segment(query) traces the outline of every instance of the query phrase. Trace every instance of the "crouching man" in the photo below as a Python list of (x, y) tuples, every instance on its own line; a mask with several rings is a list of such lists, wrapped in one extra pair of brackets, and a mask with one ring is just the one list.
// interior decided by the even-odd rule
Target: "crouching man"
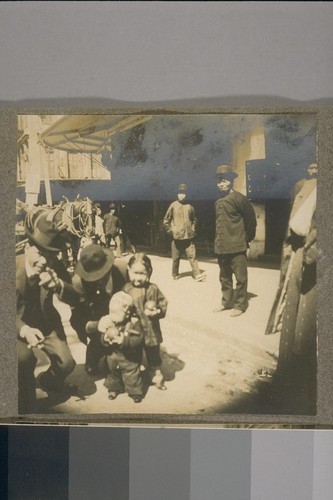
[(53, 227), (52, 222), (47, 219), (46, 214), (42, 213), (37, 218), (32, 228), (26, 229), (26, 233), (29, 241), (25, 253), (16, 257), (16, 286), (17, 308), (16, 321), (18, 341), (18, 374), (19, 396), (19, 413), (31, 413), (35, 411), (36, 401), (34, 369), (36, 365), (36, 359), (34, 355), (34, 348), (42, 349), (47, 355), (50, 361), (50, 367), (38, 377), (40, 388), (47, 392), (58, 391), (64, 388), (65, 378), (75, 369), (75, 363), (67, 342), (60, 315), (53, 303), (54, 295), (61, 299), (64, 293), (71, 294), (70, 278), (63, 263), (58, 256), (65, 242), (63, 234)]

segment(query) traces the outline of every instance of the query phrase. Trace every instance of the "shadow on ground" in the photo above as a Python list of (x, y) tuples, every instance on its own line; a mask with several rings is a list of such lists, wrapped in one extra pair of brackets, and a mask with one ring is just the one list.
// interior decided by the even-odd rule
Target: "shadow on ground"
[(171, 354), (166, 352), (165, 348), (162, 348), (161, 351), (162, 365), (161, 370), (165, 381), (173, 381), (176, 377), (176, 372), (183, 370), (185, 366), (184, 362), (180, 360), (176, 354)]
[[(97, 376), (92, 376), (87, 374), (84, 367), (84, 364), (77, 364), (73, 372), (66, 378), (66, 384), (63, 389), (56, 392), (47, 393), (47, 397), (38, 399), (39, 412), (44, 413), (56, 406), (66, 402), (72, 397), (74, 397), (76, 402), (79, 401), (83, 401), (89, 396), (97, 392), (97, 388), (95, 381), (103, 378), (103, 375)], [(59, 413), (56, 411), (52, 411), (52, 413)]]
[[(94, 376), (87, 374), (83, 364), (77, 364), (73, 372), (67, 377), (66, 384), (63, 389), (56, 392), (48, 393), (46, 397), (38, 397), (38, 413), (63, 413), (54, 409), (54, 407), (67, 401), (72, 397), (74, 402), (85, 401), (87, 397), (91, 396), (97, 392), (97, 387), (95, 382), (104, 378), (105, 374), (102, 373)], [(177, 372), (183, 370), (185, 363), (179, 359), (176, 354), (169, 354), (165, 349), (161, 349), (161, 354), (162, 362), (161, 371), (163, 375), (164, 381), (169, 382), (175, 380)], [(143, 371), (144, 395), (149, 391), (150, 384), (148, 370)]]
[(298, 387), (290, 381), (281, 380), (274, 377), (265, 379), (267, 378), (260, 379), (253, 384), (249, 393), (240, 392), (235, 391), (231, 402), (223, 405), (217, 405), (208, 411), (217, 414), (255, 414), (278, 415), (316, 415), (316, 409), (315, 398), (310, 396), (305, 387)]

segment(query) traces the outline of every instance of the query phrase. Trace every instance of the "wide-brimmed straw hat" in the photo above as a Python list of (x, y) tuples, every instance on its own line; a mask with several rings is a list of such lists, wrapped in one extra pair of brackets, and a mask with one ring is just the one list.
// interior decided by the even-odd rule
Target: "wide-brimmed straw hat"
[(114, 254), (112, 250), (104, 248), (96, 244), (91, 244), (83, 248), (78, 262), (75, 268), (75, 273), (79, 275), (84, 280), (90, 282), (97, 281), (107, 274), (107, 272), (111, 269), (114, 262)]

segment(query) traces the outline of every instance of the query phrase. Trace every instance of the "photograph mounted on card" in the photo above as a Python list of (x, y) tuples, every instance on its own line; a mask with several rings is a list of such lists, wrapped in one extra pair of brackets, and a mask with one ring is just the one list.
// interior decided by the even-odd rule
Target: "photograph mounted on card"
[(314, 112), (148, 112), (63, 114), (17, 113), (16, 260), (16, 311), (18, 367), (18, 415), (55, 415), (60, 419), (70, 415), (84, 416), (89, 422), (102, 415), (107, 421), (172, 422), (222, 422), (232, 414), (238, 419), (261, 415), (266, 422), (272, 416), (317, 417), (317, 336), (316, 221), (318, 113)]

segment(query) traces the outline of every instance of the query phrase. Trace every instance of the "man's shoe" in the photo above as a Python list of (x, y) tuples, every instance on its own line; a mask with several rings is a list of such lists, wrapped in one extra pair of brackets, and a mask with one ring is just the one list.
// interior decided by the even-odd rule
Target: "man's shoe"
[(233, 309), (233, 310), (230, 316), (232, 317), (236, 317), (239, 316), (244, 313), (244, 311), (237, 309)]
[(213, 308), (213, 312), (220, 312), (232, 309), (232, 307), (226, 307), (222, 305), (218, 307), (214, 309)]
[(45, 372), (38, 375), (36, 379), (36, 383), (37, 387), (41, 389), (41, 390), (49, 395), (65, 394), (72, 395), (76, 395), (78, 388), (75, 384), (71, 384), (67, 383), (66, 385), (64, 381), (50, 383), (50, 377), (45, 376)]
[(206, 275), (203, 273), (200, 274), (196, 276), (195, 275), (195, 279), (197, 282), (201, 282), (205, 280), (206, 279)]
[(173, 275), (173, 279), (176, 280), (177, 280), (181, 277), (178, 275)]

